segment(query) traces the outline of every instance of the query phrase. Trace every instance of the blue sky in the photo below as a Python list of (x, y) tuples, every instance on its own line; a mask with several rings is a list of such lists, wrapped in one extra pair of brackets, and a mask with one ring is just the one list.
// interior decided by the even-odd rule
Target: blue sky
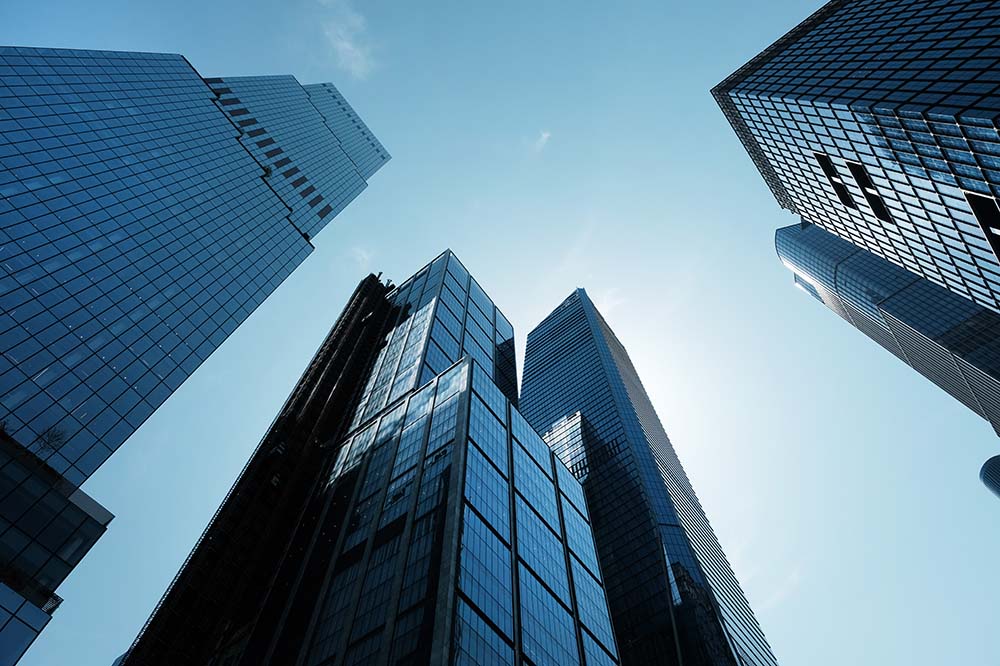
[(779, 660), (787, 666), (996, 664), (995, 601), (999, 597), (997, 502), (977, 481), (978, 466), (999, 448), (987, 424), (800, 291), (773, 254), (773, 229), (796, 221), (778, 207), (708, 93), (709, 88), (819, 6), (819, 0), (592, 3), (348, 2), (330, 0), (110, 1), (5, 0), (0, 6), (0, 44), (180, 52), (205, 76), (292, 73), (303, 82), (334, 81), (393, 156), (362, 195), (316, 238), (317, 250), (90, 480), (84, 488), (117, 515), (109, 531), (59, 591), (66, 601), (22, 665), (110, 664), (137, 633), (360, 278), (370, 269), (401, 281), (445, 247), (453, 248), (513, 322), (522, 353), (525, 333), (577, 286), (585, 286), (629, 351)]

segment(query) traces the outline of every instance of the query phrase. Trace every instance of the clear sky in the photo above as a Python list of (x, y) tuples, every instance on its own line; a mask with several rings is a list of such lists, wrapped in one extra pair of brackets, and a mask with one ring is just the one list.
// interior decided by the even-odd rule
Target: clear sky
[(108, 532), (59, 591), (66, 600), (22, 666), (107, 665), (129, 645), (238, 473), (359, 279), (372, 270), (401, 281), (447, 246), (454, 249), (516, 327), (521, 365), (525, 333), (577, 286), (585, 286), (629, 351), (780, 662), (786, 666), (995, 665), (1000, 504), (978, 482), (978, 468), (1000, 445), (987, 424), (794, 286), (773, 251), (773, 229), (797, 221), (779, 208), (709, 94), (709, 88), (818, 7), (821, 0), (524, 3), (276, 0), (1, 0), (0, 44), (183, 53), (204, 76), (292, 73), (303, 82), (334, 81), (393, 156), (360, 197), (316, 238), (317, 250), (88, 482), (85, 489), (117, 515)]

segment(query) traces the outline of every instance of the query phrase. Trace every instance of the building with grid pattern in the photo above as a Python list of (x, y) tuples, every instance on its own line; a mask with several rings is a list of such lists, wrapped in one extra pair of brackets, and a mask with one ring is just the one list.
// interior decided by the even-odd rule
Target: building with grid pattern
[(1000, 208), (1000, 139), (996, 125), (1000, 112), (1000, 5), (985, 0), (833, 0), (723, 81), (712, 92), (780, 205), (809, 222), (982, 306), (1000, 312)]
[(780, 260), (793, 272), (796, 285), (808, 293), (985, 419), (1000, 433), (1000, 314), (953, 293), (937, 284), (903, 269), (814, 225), (793, 225), (776, 231), (775, 243)]
[(13, 664), (60, 602), (53, 592), (104, 529), (112, 516), (77, 489), (312, 251), (311, 239), (365, 187), (366, 180), (389, 156), (330, 83), (303, 87), (292, 77), (205, 79), (180, 55), (2, 47), (0, 51), (0, 426), (3, 453), (0, 473), (0, 594), (19, 595), (18, 615), (0, 614), (0, 664)]
[(1000, 133), (1000, 5), (980, 0), (909, 2), (902, 0), (832, 0), (715, 87), (712, 93), (780, 205), (801, 217), (801, 225), (777, 230), (776, 243), (779, 256), (795, 273), (795, 283), (985, 419), (1000, 433), (1000, 364), (996, 340), (1000, 307)]
[(622, 664), (773, 666), (777, 664), (685, 473), (626, 352), (583, 289), (576, 290), (528, 335), (520, 410), (582, 484), (590, 507), (598, 557), (601, 562)]
[(124, 666), (188, 664), (340, 666), (350, 664), (458, 664), (613, 665), (619, 662), (591, 528), (589, 508), (580, 484), (518, 412), (514, 400), (515, 374), (511, 326), (453, 253), (447, 251), (397, 288), (381, 284), (373, 275), (363, 281), (205, 533), (127, 655)]

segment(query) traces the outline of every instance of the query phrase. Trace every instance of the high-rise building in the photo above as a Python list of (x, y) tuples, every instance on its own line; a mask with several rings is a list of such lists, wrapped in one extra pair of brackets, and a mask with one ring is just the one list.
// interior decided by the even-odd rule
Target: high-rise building
[(293, 77), (204, 78), (180, 55), (2, 47), (0, 51), (0, 455), (0, 594), (10, 615), (0, 622), (0, 666), (15, 663), (58, 605), (55, 589), (103, 531), (112, 516), (77, 489), (312, 251), (311, 239), (366, 186), (366, 180), (389, 156), (330, 83), (302, 87)]
[(1000, 455), (992, 457), (985, 462), (980, 471), (980, 478), (985, 486), (998, 497), (1000, 497)]
[(590, 509), (598, 555), (605, 581), (616, 636), (623, 664), (656, 664), (770, 666), (777, 664), (627, 353), (583, 289), (576, 290), (528, 335), (520, 410), (582, 484)]
[(800, 217), (803, 229), (783, 228), (776, 235), (779, 256), (795, 271), (798, 285), (998, 427), (1000, 362), (994, 339), (1000, 307), (1000, 41), (1000, 4), (978, 0), (832, 0), (716, 86), (712, 93), (779, 204)]
[(775, 243), (780, 260), (793, 272), (795, 284), (988, 421), (1000, 435), (1000, 314), (945, 289), (814, 225), (794, 225), (777, 230)]
[(512, 327), (452, 252), (446, 252), (394, 289), (371, 275), (363, 281), (125, 659), (125, 666), (189, 664), (339, 666), (351, 664), (619, 664), (582, 486), (516, 411)]
[(1000, 37), (996, 29), (1000, 6), (979, 0), (832, 0), (717, 86), (712, 92), (780, 205), (803, 219), (985, 307), (1000, 311), (1000, 208), (1000, 139), (996, 124), (1000, 111)]

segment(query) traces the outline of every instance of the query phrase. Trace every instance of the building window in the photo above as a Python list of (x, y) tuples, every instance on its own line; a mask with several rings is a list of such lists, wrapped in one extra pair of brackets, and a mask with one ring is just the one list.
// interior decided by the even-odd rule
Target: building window
[(827, 155), (820, 153), (814, 153), (816, 159), (841, 202), (846, 206), (852, 208), (857, 207), (854, 201), (831, 160)]
[(996, 257), (1000, 260), (1000, 208), (994, 198), (970, 192), (964, 192), (965, 196), (988, 242)]
[(860, 163), (847, 161), (847, 165), (870, 207), (877, 218), (886, 222), (892, 222), (892, 218), (868, 173), (864, 166)]

